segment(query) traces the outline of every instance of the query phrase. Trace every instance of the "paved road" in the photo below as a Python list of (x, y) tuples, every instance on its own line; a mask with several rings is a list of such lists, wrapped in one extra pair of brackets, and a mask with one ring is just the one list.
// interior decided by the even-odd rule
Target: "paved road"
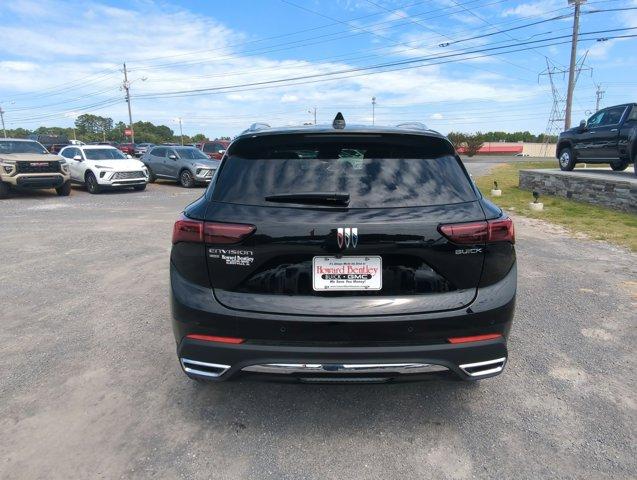
[(557, 228), (517, 218), (520, 283), (516, 320), (510, 341), (511, 359), (502, 376), (475, 384), (444, 381), (390, 385), (303, 385), (248, 383), (201, 385), (182, 376), (176, 359), (167, 303), (169, 250), (172, 222), (181, 208), (201, 193), (165, 184), (150, 186), (146, 192), (117, 193), (92, 196), (76, 189), (70, 199), (39, 193), (2, 201), (0, 284), (0, 319), (0, 479), (70, 478), (194, 478), (343, 479), (589, 478), (626, 479), (637, 476), (635, 381), (636, 362), (637, 256), (603, 243), (570, 237)]

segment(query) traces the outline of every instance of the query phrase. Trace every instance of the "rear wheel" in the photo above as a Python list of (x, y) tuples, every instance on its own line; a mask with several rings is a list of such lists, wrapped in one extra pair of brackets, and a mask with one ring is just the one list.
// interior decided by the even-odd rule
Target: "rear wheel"
[(143, 185), (136, 185), (132, 188), (137, 191), (144, 191), (146, 188), (146, 184), (141, 184)]
[(67, 181), (61, 186), (55, 189), (58, 196), (69, 196), (71, 192), (71, 184), (70, 180), (68, 181)]
[(9, 197), (10, 195), (10, 190), (9, 185), (5, 183), (0, 181), (0, 199), (5, 199)]
[(100, 187), (95, 176), (92, 172), (88, 172), (86, 175), (86, 179), (85, 181), (88, 192), (92, 194), (98, 194), (100, 191)]
[(611, 169), (614, 171), (624, 171), (628, 166), (630, 162), (626, 160), (625, 161), (613, 162), (610, 163)]
[(576, 165), (575, 158), (571, 149), (567, 147), (561, 150), (559, 156), (559, 166), (562, 171), (572, 171)]
[(180, 175), (180, 184), (185, 188), (192, 188), (194, 185), (194, 179), (192, 173), (188, 170), (183, 170)]

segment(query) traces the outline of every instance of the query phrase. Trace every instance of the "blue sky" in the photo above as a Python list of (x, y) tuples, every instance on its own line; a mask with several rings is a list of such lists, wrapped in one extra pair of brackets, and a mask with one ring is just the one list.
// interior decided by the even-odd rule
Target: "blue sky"
[[(276, 125), (297, 124), (313, 120), (308, 110), (317, 108), (318, 123), (330, 121), (338, 110), (352, 123), (372, 123), (371, 97), (376, 97), (375, 121), (382, 125), (418, 120), (440, 131), (529, 130), (536, 133), (544, 132), (552, 102), (548, 78), (537, 75), (546, 68), (546, 57), (559, 67), (569, 64), (571, 18), (552, 19), (571, 12), (566, 0), (264, 0), (159, 2), (150, 0), (61, 2), (50, 0), (5, 0), (0, 7), (0, 99), (8, 127), (69, 126), (77, 114), (93, 113), (128, 122), (123, 97), (121, 64), (126, 61), (130, 74), (134, 121), (145, 120), (177, 128), (177, 117), (183, 118), (184, 133), (202, 132), (210, 136), (234, 135), (256, 120)], [(573, 123), (594, 110), (596, 84), (601, 84), (605, 94), (602, 106), (637, 100), (637, 80), (634, 76), (637, 37), (604, 41), (581, 41), (579, 54), (588, 50), (587, 65), (593, 69), (581, 72), (575, 96)], [(581, 32), (637, 27), (637, 9), (583, 14)], [(637, 7), (637, 0), (589, 0), (582, 11)], [(486, 56), (524, 42), (543, 41), (518, 47), (529, 50)], [(591, 35), (587, 38), (637, 34), (637, 29)], [(557, 76), (557, 85), (563, 94), (567, 78)]]

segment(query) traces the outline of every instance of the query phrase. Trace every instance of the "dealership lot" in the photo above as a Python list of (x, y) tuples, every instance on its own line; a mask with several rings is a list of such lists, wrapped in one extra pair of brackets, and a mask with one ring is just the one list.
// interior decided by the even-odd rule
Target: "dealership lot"
[[(42, 192), (21, 194), (2, 202), (0, 282), (2, 286), (0, 356), (0, 478), (291, 478), (634, 478), (637, 467), (635, 444), (637, 413), (635, 402), (636, 381), (637, 257), (614, 246), (570, 236), (557, 227), (516, 217), (519, 282), (518, 306), (510, 344), (510, 362), (502, 376), (474, 384), (444, 381), (388, 385), (301, 385), (254, 383), (196, 384), (182, 375), (175, 355), (168, 303), (168, 261), (172, 223), (181, 209), (203, 192), (160, 182), (141, 192), (114, 192), (93, 196), (76, 188), (68, 199)], [(468, 166), (474, 176), (486, 172), (488, 164)]]

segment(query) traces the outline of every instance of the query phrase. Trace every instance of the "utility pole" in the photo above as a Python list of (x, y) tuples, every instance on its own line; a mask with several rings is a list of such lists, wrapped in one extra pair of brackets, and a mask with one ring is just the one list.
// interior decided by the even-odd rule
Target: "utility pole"
[(570, 128), (571, 124), (571, 117), (573, 97), (575, 83), (577, 56), (577, 48), (579, 29), (580, 6), (587, 1), (585, 0), (568, 0), (568, 3), (574, 5), (574, 12), (573, 27), (569, 73), (566, 104), (564, 122), (564, 129), (566, 130)]
[(123, 87), (126, 93), (126, 100), (128, 108), (129, 120), (129, 127), (131, 131), (131, 143), (135, 143), (132, 117), (130, 95), (130, 81), (129, 83), (128, 78), (126, 64), (124, 61), (123, 66), (124, 80)]
[(375, 114), (376, 96), (372, 97), (372, 124), (375, 125)]
[(4, 138), (7, 138), (7, 135), (5, 127), (4, 118), (4, 113), (5, 113), (1, 106), (0, 107), (0, 117), (2, 125), (3, 135), (4, 133)]
[(180, 133), (181, 145), (182, 147), (184, 145), (183, 138), (182, 122), (182, 118), (180, 117), (177, 118), (179, 125), (180, 129)]
[(599, 111), (600, 103), (605, 93), (605, 90), (602, 90), (602, 88), (601, 84), (597, 84), (596, 87), (597, 87), (596, 94), (596, 107), (595, 112)]

